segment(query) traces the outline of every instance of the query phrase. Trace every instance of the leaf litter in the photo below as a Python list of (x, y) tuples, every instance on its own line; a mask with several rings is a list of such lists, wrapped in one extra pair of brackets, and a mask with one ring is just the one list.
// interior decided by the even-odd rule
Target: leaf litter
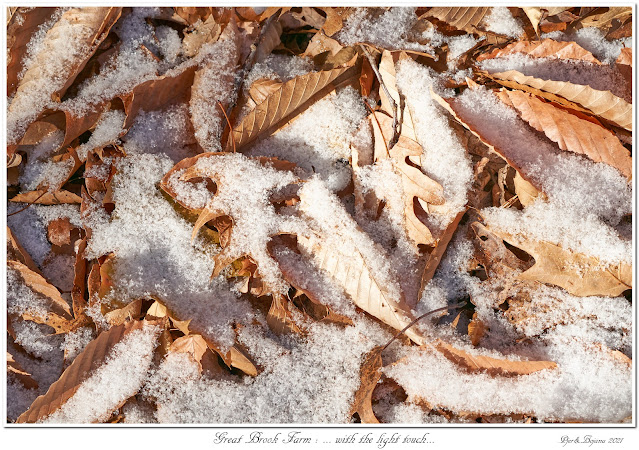
[(632, 412), (632, 243), (631, 10), (620, 8), (397, 7), (393, 8), (15, 8), (8, 22), (7, 391), (10, 423), (330, 423), (623, 422)]

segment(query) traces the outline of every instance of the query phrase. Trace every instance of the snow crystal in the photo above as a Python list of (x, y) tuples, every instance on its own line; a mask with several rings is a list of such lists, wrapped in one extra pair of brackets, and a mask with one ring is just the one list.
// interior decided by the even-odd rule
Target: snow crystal
[[(428, 222), (438, 229), (444, 229), (463, 208), (467, 200), (467, 194), (473, 178), (471, 162), (464, 147), (448, 123), (448, 117), (427, 94), (431, 88), (437, 88), (438, 82), (429, 69), (411, 60), (400, 61), (397, 67), (397, 82), (400, 92), (406, 96), (406, 102), (411, 112), (418, 141), (423, 147), (421, 162), (422, 170), (430, 177), (441, 184), (443, 188), (443, 195), (446, 200), (445, 205), (429, 207)], [(423, 95), (414, 95), (419, 92)]]
[(414, 50), (428, 53), (432, 51), (432, 47), (412, 41), (408, 31), (417, 23), (416, 7), (393, 7), (375, 17), (371, 17), (371, 12), (365, 8), (359, 9), (349, 16), (343, 28), (336, 34), (335, 38), (344, 44), (349, 45), (365, 42), (370, 43), (378, 47), (394, 50)]
[(51, 186), (63, 181), (63, 177), (68, 174), (68, 164), (74, 165), (71, 158), (63, 162), (56, 163), (50, 160), (53, 153), (57, 150), (64, 140), (64, 133), (58, 130), (47, 135), (36, 145), (31, 149), (29, 157), (29, 164), (25, 165), (20, 176), (19, 181), (24, 190), (35, 190), (41, 183)]
[[(225, 280), (219, 277), (208, 282), (214, 266), (214, 247), (198, 237), (191, 246), (192, 224), (181, 218), (171, 205), (158, 190), (157, 183), (174, 164), (167, 156), (141, 154), (128, 156), (117, 162), (117, 172), (112, 181), (115, 208), (110, 218), (98, 210), (89, 214), (86, 219), (93, 232), (87, 246), (87, 258), (95, 258), (115, 251), (114, 270), (114, 289), (112, 296), (125, 301), (147, 296), (158, 296), (170, 310), (180, 318), (193, 318), (190, 326), (224, 346), (232, 345), (234, 338), (231, 322), (241, 323), (250, 319), (254, 314), (248, 305), (234, 296)], [(254, 183), (259, 183), (260, 176), (253, 176)]]
[(253, 82), (260, 79), (266, 78), (285, 82), (296, 77), (312, 72), (314, 67), (311, 60), (301, 57), (293, 55), (277, 54), (270, 54), (264, 61), (253, 65), (245, 80), (244, 85), (246, 89), (250, 88)]
[(65, 360), (69, 363), (73, 361), (77, 355), (81, 353), (88, 344), (96, 337), (95, 332), (92, 327), (83, 327), (74, 331), (64, 334), (64, 341), (61, 346), (61, 348), (65, 353)]
[(361, 121), (366, 115), (366, 110), (361, 97), (357, 91), (351, 87), (342, 89), (335, 95), (329, 96), (315, 103), (291, 123), (273, 135), (257, 143), (248, 150), (247, 154), (253, 156), (272, 156), (293, 162), (310, 173), (318, 173), (334, 191), (342, 190), (350, 183), (351, 171), (347, 163), (350, 157), (350, 142)]
[(133, 331), (128, 334), (110, 350), (105, 362), (82, 383), (73, 396), (56, 411), (42, 420), (43, 423), (92, 423), (106, 420), (114, 409), (118, 407), (129, 397), (133, 395), (139, 390), (147, 376), (151, 363), (158, 336), (161, 330), (156, 326), (145, 325), (143, 329)]
[(61, 353), (59, 349), (62, 337), (59, 335), (53, 335), (53, 329), (49, 326), (26, 320), (12, 320), (11, 324), (16, 336), (15, 341), (18, 344), (26, 351), (39, 358), (52, 359)]
[(78, 156), (82, 161), (86, 160), (88, 152), (92, 150), (102, 148), (109, 144), (116, 142), (120, 134), (124, 131), (123, 127), (126, 116), (124, 112), (120, 110), (105, 111), (101, 116), (92, 134), (87, 142), (79, 146), (76, 150)]
[(222, 151), (222, 146), (220, 138), (226, 122), (217, 100), (226, 105), (234, 100), (236, 94), (234, 90), (234, 78), (236, 70), (236, 64), (238, 57), (238, 49), (233, 39), (219, 40), (211, 45), (208, 51), (205, 66), (197, 73), (192, 90), (190, 104), (190, 111), (196, 137), (201, 146), (207, 151)]
[(170, 354), (144, 389), (145, 395), (157, 401), (158, 409), (156, 415), (159, 422), (177, 423), (346, 423), (349, 419), (348, 414), (355, 391), (359, 385), (359, 367), (364, 353), (389, 337), (378, 326), (359, 324), (339, 330), (334, 326), (317, 323), (312, 325), (307, 341), (293, 340), (288, 348), (259, 336), (260, 331), (243, 330), (244, 334), (258, 334), (253, 337), (247, 337), (253, 347), (258, 348), (259, 362), (267, 366), (265, 370), (255, 378), (246, 379), (242, 382), (231, 379), (208, 380), (199, 376), (197, 365), (184, 354)]
[(304, 230), (304, 224), (296, 217), (278, 215), (269, 198), (273, 194), (298, 179), (290, 172), (277, 170), (261, 165), (258, 161), (252, 160), (241, 154), (226, 154), (213, 157), (198, 159), (194, 167), (210, 175), (217, 185), (217, 193), (207, 204), (207, 208), (213, 211), (220, 211), (233, 218), (232, 243), (224, 250), (231, 260), (250, 254), (259, 267), (259, 272), (267, 285), (285, 294), (288, 289), (287, 284), (283, 281), (278, 266), (268, 254), (267, 245), (271, 237), (282, 232), (296, 234)]
[(524, 30), (518, 20), (515, 19), (508, 8), (504, 7), (493, 7), (484, 20), (487, 30), (514, 38), (518, 38), (523, 35)]
[(159, 154), (164, 153), (176, 162), (187, 157), (195, 156), (195, 152), (187, 146), (195, 142), (193, 136), (189, 131), (191, 126), (187, 105), (174, 105), (162, 111), (140, 112), (126, 135), (122, 138), (124, 142), (123, 147), (127, 154), (137, 154), (144, 153)]
[(451, 411), (485, 414), (500, 414), (523, 413), (533, 414), (543, 420), (583, 420), (587, 422), (617, 422), (632, 414), (632, 372), (630, 367), (616, 361), (604, 352), (593, 352), (574, 342), (563, 342), (559, 344), (549, 344), (547, 348), (548, 358), (558, 363), (558, 368), (538, 372), (530, 375), (511, 378), (463, 371), (439, 353), (426, 348), (407, 350), (408, 358), (394, 365), (383, 369), (384, 373), (397, 381), (407, 392), (409, 401), (424, 400), (434, 405), (442, 405)]
[(31, 315), (44, 317), (48, 311), (49, 301), (41, 295), (36, 294), (33, 290), (26, 286), (18, 271), (7, 265), (7, 312), (10, 314), (20, 315), (26, 313)]

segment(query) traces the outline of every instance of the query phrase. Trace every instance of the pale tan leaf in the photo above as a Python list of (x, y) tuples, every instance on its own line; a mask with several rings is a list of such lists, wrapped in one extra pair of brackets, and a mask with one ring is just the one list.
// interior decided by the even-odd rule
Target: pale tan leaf
[(506, 232), (491, 230), (505, 241), (531, 255), (535, 260), (535, 265), (518, 276), (522, 280), (536, 281), (555, 285), (563, 288), (570, 293), (576, 296), (608, 296), (613, 297), (621, 295), (624, 291), (632, 288), (632, 265), (624, 262), (608, 265), (601, 262), (595, 257), (565, 249), (558, 245), (544, 241), (537, 241), (524, 237), (512, 235)]
[(471, 33), (481, 31), (480, 25), (484, 19), (490, 12), (491, 7), (433, 7), (427, 12), (426, 16), (434, 17), (445, 22), (451, 26), (460, 30), (466, 31)]
[[(411, 312), (403, 299), (394, 298), (389, 292), (387, 287), (375, 278), (360, 252), (346, 256), (338, 250), (324, 244), (324, 240), (315, 234), (308, 237), (298, 235), (298, 243), (312, 258), (318, 267), (326, 271), (344, 290), (351, 298), (354, 304), (393, 328), (399, 330), (407, 326), (413, 319)], [(409, 328), (405, 334), (417, 343), (423, 343), (423, 338), (416, 333), (413, 328)]]
[(548, 369), (553, 369), (557, 367), (556, 363), (549, 361), (530, 361), (524, 360), (520, 361), (501, 359), (480, 355), (473, 355), (463, 350), (454, 347), (440, 340), (436, 340), (433, 344), (435, 348), (439, 351), (447, 358), (461, 367), (473, 372), (476, 371), (486, 372), (492, 375), (513, 376), (528, 375), (535, 372)]
[(537, 7), (522, 7), (524, 12), (530, 21), (536, 34), (539, 35), (539, 23), (542, 17), (542, 12), (541, 8)]
[[(29, 98), (36, 89), (46, 89), (49, 97), (55, 100), (59, 101), (101, 43), (120, 16), (122, 7), (84, 7), (70, 9), (63, 14), (58, 22), (48, 31), (42, 44), (42, 48), (19, 82), (15, 95), (8, 110), (10, 114), (18, 108), (23, 107), (24, 99)], [(50, 66), (57, 67), (56, 58), (59, 58), (59, 46), (69, 46), (68, 39), (78, 40), (72, 44), (85, 50), (75, 55), (73, 59), (65, 63), (55, 75), (55, 79), (48, 79), (47, 71)], [(31, 111), (31, 116), (37, 116), (40, 111)], [(17, 129), (16, 132), (21, 136), (25, 131)]]
[(209, 348), (205, 340), (201, 335), (196, 334), (192, 334), (187, 336), (183, 336), (173, 341), (170, 347), (170, 352), (179, 353), (185, 353), (191, 356), (198, 365), (201, 373), (205, 371), (211, 373), (221, 373), (222, 369), (214, 358), (214, 355)]
[(7, 252), (6, 256), (8, 261), (16, 261), (21, 263), (37, 274), (42, 275), (42, 274), (30, 256), (26, 251), (21, 245), (16, 236), (12, 233), (11, 229), (7, 225)]
[(326, 34), (319, 32), (314, 35), (302, 56), (314, 58), (319, 55), (326, 53), (331, 55), (335, 55), (345, 47), (334, 39), (330, 38)]
[(381, 376), (382, 360), (381, 353), (383, 346), (378, 346), (366, 354), (360, 369), (360, 385), (355, 393), (355, 397), (349, 415), (358, 414), (362, 423), (380, 423), (373, 412), (372, 403), (372, 394)]
[(258, 104), (262, 102), (270, 95), (274, 92), (279, 89), (282, 84), (280, 81), (274, 80), (270, 78), (264, 78), (254, 81), (251, 85), (249, 91), (250, 100), (248, 104), (252, 109)]
[(488, 53), (477, 56), (477, 61), (481, 61), (495, 58), (499, 58), (518, 53), (524, 54), (534, 58), (552, 58), (578, 60), (600, 65), (602, 63), (596, 59), (593, 54), (574, 42), (559, 42), (552, 39), (544, 39), (540, 41), (518, 41), (501, 48), (497, 48)]
[(217, 23), (214, 16), (210, 15), (204, 22), (200, 22), (192, 31), (185, 33), (182, 43), (185, 55), (189, 57), (195, 56), (203, 45), (209, 43), (216, 42), (222, 33), (222, 29), (221, 25)]
[(617, 66), (618, 65), (626, 65), (632, 67), (632, 48), (628, 47), (625, 47), (621, 49), (619, 56), (616, 61)]
[(36, 398), (28, 410), (18, 417), (16, 423), (36, 423), (53, 413), (65, 404), (76, 392), (84, 381), (88, 379), (96, 369), (106, 361), (112, 348), (121, 341), (127, 335), (136, 330), (149, 326), (149, 322), (141, 321), (132, 321), (125, 324), (113, 327), (101, 334), (87, 345), (83, 351), (75, 358), (73, 362), (63, 373), (58, 380), (51, 385), (46, 393)]
[(288, 334), (293, 333), (298, 334), (302, 332), (299, 326), (295, 323), (288, 306), (288, 301), (282, 295), (274, 294), (271, 305), (266, 318), (268, 324), (272, 331), (278, 334)]
[(616, 20), (622, 22), (631, 17), (632, 15), (632, 7), (609, 7), (606, 11), (602, 11), (585, 17), (579, 20), (578, 24), (583, 27), (595, 27), (606, 30), (612, 26), (612, 22)]
[(69, 204), (79, 204), (83, 201), (79, 196), (71, 192), (64, 190), (59, 190), (55, 192), (47, 192), (43, 194), (43, 190), (37, 190), (20, 193), (8, 200), (12, 202), (31, 203), (46, 205)]
[[(395, 161), (395, 167), (402, 180), (404, 207), (405, 225), (408, 235), (415, 244), (433, 245), (435, 241), (430, 230), (419, 218), (416, 213), (415, 202), (421, 200), (426, 205), (442, 205), (445, 201), (442, 195), (443, 189), (441, 185), (430, 178), (418, 168), (421, 164), (422, 147), (415, 141), (401, 134), (398, 141), (388, 152), (386, 148), (392, 132), (392, 119), (382, 112), (377, 112), (372, 115), (371, 121), (375, 137), (375, 160), (391, 158)], [(426, 212), (428, 212), (428, 206), (426, 206)]]
[(320, 8), (326, 13), (326, 19), (321, 28), (324, 33), (328, 36), (332, 36), (342, 29), (344, 25), (344, 21), (355, 11), (355, 8), (341, 7), (328, 7), (324, 8)]
[[(410, 110), (399, 94), (396, 79), (395, 62), (401, 58), (402, 53), (394, 52), (392, 53), (383, 49), (381, 60), (379, 66), (379, 72), (384, 83), (397, 108), (398, 120), (401, 125), (400, 133), (413, 140), (417, 141), (414, 122)], [(384, 90), (380, 88), (381, 109), (391, 117), (395, 113), (388, 99)], [(390, 140), (390, 135), (386, 137)]]
[(526, 207), (533, 203), (540, 194), (544, 199), (546, 196), (538, 190), (530, 183), (523, 178), (517, 171), (513, 180), (514, 181), (515, 191), (521, 204)]
[(74, 277), (73, 286), (71, 294), (74, 317), (79, 317), (84, 314), (87, 304), (86, 292), (87, 290), (87, 261), (85, 257), (87, 239), (86, 237), (77, 242), (77, 249), (74, 266)]
[(549, 139), (558, 144), (561, 149), (584, 155), (596, 162), (603, 162), (616, 168), (629, 179), (632, 175), (632, 159), (629, 151), (624, 147), (616, 136), (605, 128), (554, 106), (535, 97), (530, 94), (519, 91), (502, 90), (498, 95), (501, 100), (515, 107), (521, 117), (535, 129), (544, 133)]
[(128, 320), (135, 320), (139, 319), (141, 315), (142, 299), (138, 299), (131, 302), (125, 306), (111, 311), (107, 312), (104, 316), (110, 326), (115, 326), (123, 324)]
[(7, 351), (7, 376), (8, 378), (10, 373), (16, 379), (27, 389), (38, 389), (38, 383), (33, 379), (31, 375), (23, 369), (19, 363), (15, 361), (12, 355)]
[[(563, 81), (545, 80), (531, 76), (527, 76), (514, 70), (504, 72), (488, 74), (489, 77), (506, 86), (528, 91), (572, 108), (575, 103), (582, 108), (627, 130), (632, 131), (632, 105), (608, 91), (596, 90), (587, 85), (580, 85)], [(569, 102), (562, 101), (563, 98)], [(521, 88), (524, 86), (529, 88)]]
[[(270, 134), (299, 112), (310, 103), (324, 96), (338, 85), (357, 75), (357, 71), (355, 66), (356, 58), (344, 66), (326, 71), (314, 72), (294, 78), (284, 84), (248, 113), (232, 131), (237, 149), (249, 144), (258, 138)], [(226, 150), (229, 151), (233, 146), (230, 137), (226, 144)]]

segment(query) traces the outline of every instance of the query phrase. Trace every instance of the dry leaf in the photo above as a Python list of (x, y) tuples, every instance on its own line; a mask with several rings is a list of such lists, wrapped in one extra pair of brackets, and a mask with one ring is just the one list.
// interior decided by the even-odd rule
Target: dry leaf
[(38, 389), (38, 383), (34, 380), (30, 374), (23, 369), (19, 363), (15, 361), (12, 355), (7, 351), (7, 376), (8, 378), (10, 373), (16, 379), (27, 389)]
[(274, 80), (270, 78), (263, 78), (255, 81), (251, 84), (249, 91), (250, 100), (248, 103), (249, 107), (253, 108), (262, 102), (270, 95), (274, 92), (279, 89), (282, 84), (280, 81)]
[(7, 47), (8, 51), (7, 58), (7, 96), (11, 97), (15, 92), (19, 82), (18, 77), (24, 66), (24, 58), (27, 53), (27, 47), (38, 27), (50, 19), (55, 12), (57, 8), (49, 7), (38, 7), (32, 8), (22, 7), (17, 9), (8, 19), (7, 28)]
[(533, 203), (540, 195), (544, 198), (547, 198), (545, 194), (536, 189), (532, 184), (526, 181), (517, 171), (513, 180), (515, 188), (515, 191), (521, 204), (526, 207)]
[(578, 110), (589, 112), (609, 121), (627, 130), (632, 131), (632, 105), (608, 91), (596, 90), (587, 85), (580, 85), (562, 81), (546, 80), (525, 75), (514, 70), (486, 75), (507, 87), (524, 90), (571, 108), (577, 105)]
[(271, 329), (274, 332), (278, 334), (287, 334), (294, 333), (298, 334), (302, 332), (299, 326), (295, 323), (288, 306), (288, 301), (281, 295), (273, 294), (272, 302), (266, 318), (268, 324)]
[(201, 335), (193, 334), (181, 337), (172, 342), (169, 351), (176, 353), (185, 353), (191, 356), (198, 365), (200, 372), (201, 373), (205, 372), (209, 374), (219, 374), (223, 372), (223, 370), (217, 362), (217, 359), (208, 346), (205, 340)]
[(96, 50), (120, 16), (122, 8), (110, 7), (106, 8), (85, 7), (81, 8), (73, 8), (65, 12), (60, 19), (47, 33), (42, 45), (41, 50), (36, 56), (34, 61), (29, 67), (18, 85), (15, 96), (9, 108), (10, 113), (21, 103), (23, 98), (28, 98), (34, 87), (50, 81), (42, 80), (43, 68), (52, 65), (58, 56), (56, 48), (61, 45), (67, 45), (65, 41), (70, 36), (74, 39), (81, 39), (83, 47), (88, 51), (77, 54), (76, 59), (64, 65), (64, 72), (56, 74), (58, 80), (66, 80), (63, 85), (53, 84), (50, 89), (50, 97), (59, 101), (76, 77), (82, 70), (90, 57)]
[(110, 326), (115, 326), (123, 324), (129, 320), (137, 320), (141, 318), (142, 299), (137, 299), (123, 307), (107, 312), (104, 316)]
[(184, 54), (189, 57), (195, 56), (203, 45), (217, 41), (222, 32), (222, 28), (220, 24), (219, 25), (212, 14), (206, 20), (195, 27), (192, 31), (185, 33), (184, 38), (182, 42), (182, 46), (184, 50)]
[(351, 416), (356, 413), (358, 414), (362, 423), (379, 423), (379, 420), (376, 418), (372, 408), (372, 394), (381, 376), (382, 361), (381, 352), (384, 346), (378, 346), (365, 355), (364, 360), (360, 369), (360, 384), (355, 394), (355, 398), (351, 407), (349, 414)]
[[(410, 110), (399, 94), (396, 82), (396, 74), (395, 65), (396, 61), (407, 57), (405, 53), (401, 52), (390, 52), (384, 49), (379, 66), (379, 71), (381, 78), (387, 89), (397, 108), (398, 120), (400, 124), (400, 133), (412, 140), (417, 141), (414, 122)], [(384, 89), (380, 89), (381, 109), (392, 117), (395, 113), (386, 95)], [(386, 136), (389, 140), (391, 136)]]
[(16, 261), (21, 263), (34, 272), (40, 275), (42, 275), (39, 269), (34, 262), (31, 257), (21, 245), (9, 227), (7, 225), (7, 252), (6, 257), (8, 261)]
[(475, 59), (479, 62), (489, 59), (505, 57), (513, 54), (520, 53), (535, 58), (554, 58), (584, 61), (598, 65), (602, 63), (596, 59), (593, 54), (580, 46), (574, 42), (559, 42), (552, 39), (544, 39), (540, 41), (520, 41), (510, 44), (503, 48), (497, 48), (488, 53), (480, 55)]
[(71, 192), (64, 190), (59, 190), (55, 192), (45, 192), (43, 195), (43, 190), (36, 190), (21, 193), (8, 200), (12, 202), (31, 203), (46, 205), (69, 204), (78, 204), (82, 202), (82, 199), (77, 195)]
[(142, 321), (132, 321), (124, 325), (116, 326), (102, 333), (87, 345), (83, 351), (75, 358), (73, 362), (63, 373), (58, 380), (51, 385), (46, 393), (38, 397), (27, 410), (17, 419), (16, 423), (35, 423), (52, 414), (68, 401), (75, 393), (83, 382), (89, 378), (95, 370), (105, 362), (112, 348), (133, 331), (142, 329), (151, 323)]
[(396, 169), (402, 179), (405, 219), (405, 225), (408, 235), (415, 244), (434, 245), (435, 240), (427, 226), (417, 215), (414, 202), (419, 202), (420, 206), (428, 213), (428, 204), (435, 205), (444, 204), (445, 200), (442, 196), (443, 190), (442, 186), (430, 178), (420, 170), (421, 165), (420, 158), (424, 149), (417, 142), (401, 134), (398, 141), (385, 156), (387, 142), (392, 132), (392, 119), (383, 113), (376, 112), (371, 119), (375, 136), (375, 159), (385, 159), (389, 156), (394, 160)]
[[(285, 83), (247, 114), (237, 126), (232, 131), (236, 147), (240, 149), (260, 137), (268, 135), (280, 127), (283, 123), (302, 111), (304, 107), (324, 96), (338, 85), (357, 75), (355, 63), (357, 58), (353, 58), (346, 66), (324, 71), (314, 72), (296, 77)], [(230, 137), (226, 144), (227, 151), (233, 148), (232, 140)]]
[(433, 17), (444, 22), (457, 29), (486, 36), (490, 43), (494, 43), (498, 44), (506, 42), (510, 40), (508, 37), (499, 35), (495, 33), (486, 31), (484, 21), (491, 11), (492, 7), (433, 7), (423, 16), (428, 17)]
[(503, 90), (498, 93), (499, 98), (505, 103), (515, 107), (521, 117), (535, 129), (544, 133), (549, 139), (558, 144), (561, 149), (584, 155), (596, 162), (603, 162), (616, 168), (629, 179), (632, 175), (632, 159), (630, 153), (621, 143), (614, 134), (602, 126), (565, 111), (522, 91), (513, 91)]
[(478, 346), (487, 329), (486, 325), (482, 320), (477, 317), (477, 311), (473, 315), (472, 319), (468, 325), (468, 334), (470, 338), (472, 345)]
[(280, 37), (282, 33), (282, 26), (278, 20), (270, 20), (261, 31), (260, 41), (257, 47), (255, 55), (255, 63), (262, 63), (281, 42)]
[(505, 232), (497, 232), (493, 230), (500, 238), (530, 254), (535, 260), (535, 265), (518, 276), (522, 280), (537, 281), (559, 286), (576, 296), (618, 296), (627, 290), (632, 288), (632, 266), (624, 262), (608, 265), (601, 263), (598, 259), (582, 253), (578, 253), (565, 249), (558, 245), (543, 241), (537, 241), (523, 237), (517, 237)]
[(632, 7), (611, 7), (606, 10), (600, 7), (601, 11), (595, 14), (589, 15), (579, 20), (578, 25), (580, 27), (596, 27), (604, 30), (604, 31), (610, 28), (615, 20), (622, 22), (631, 17), (632, 15)]

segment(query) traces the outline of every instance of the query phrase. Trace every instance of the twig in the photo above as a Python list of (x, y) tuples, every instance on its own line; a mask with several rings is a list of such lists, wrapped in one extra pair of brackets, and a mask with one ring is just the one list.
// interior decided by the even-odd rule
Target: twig
[(395, 145), (399, 138), (398, 110), (397, 104), (391, 96), (389, 91), (387, 87), (383, 81), (381, 75), (378, 70), (377, 65), (373, 57), (368, 50), (364, 45), (360, 44), (364, 54), (368, 60), (380, 85), (382, 88), (390, 104), (393, 111), (393, 121), (392, 123), (393, 133), (392, 137), (389, 142), (389, 148), (391, 148)]
[(386, 149), (388, 157), (390, 158), (390, 153), (388, 144), (383, 132), (381, 125), (374, 112), (374, 111), (366, 99), (363, 100), (365, 104), (371, 112), (372, 115), (377, 124), (380, 131), (380, 133)]
[(229, 131), (231, 138), (233, 146), (233, 153), (236, 153), (236, 143), (234, 138), (233, 129), (228, 116), (225, 110), (224, 109), (222, 104), (220, 100), (218, 100), (217, 103), (219, 107), (222, 111), (227, 122), (229, 129)]
[(406, 330), (412, 326), (420, 320), (428, 316), (438, 312), (447, 310), (451, 309), (460, 308), (466, 305), (468, 301), (464, 301), (459, 303), (444, 307), (433, 310), (423, 314), (415, 319), (409, 324), (400, 331), (392, 338), (388, 342), (382, 349), (381, 351), (385, 350), (393, 341), (403, 334)]
[(29, 202), (26, 206), (19, 210), (7, 215), (7, 217), (9, 217), (19, 213), (25, 210), (40, 199), (47, 191), (48, 190), (44, 190), (37, 198), (30, 203)]

